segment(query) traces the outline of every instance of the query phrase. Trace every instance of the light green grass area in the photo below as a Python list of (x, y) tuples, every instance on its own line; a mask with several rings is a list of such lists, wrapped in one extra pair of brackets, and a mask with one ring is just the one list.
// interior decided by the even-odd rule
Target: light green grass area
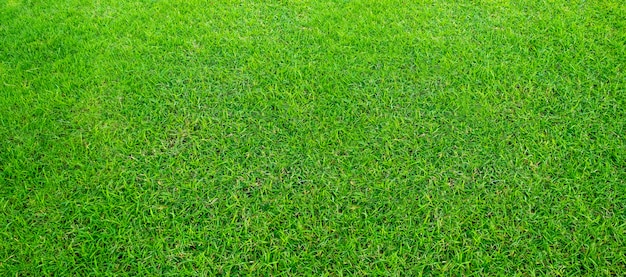
[(161, 275), (349, 276), (353, 275), (534, 276), (626, 275), (626, 5), (620, 0), (462, 0), (458, 1), (342, 0), (151, 0), (133, 1), (111, 0), (0, 0), (0, 276)]

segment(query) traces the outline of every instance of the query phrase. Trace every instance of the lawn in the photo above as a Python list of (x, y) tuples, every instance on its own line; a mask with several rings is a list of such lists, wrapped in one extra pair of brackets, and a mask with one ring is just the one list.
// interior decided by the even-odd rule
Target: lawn
[(616, 276), (626, 274), (626, 5), (620, 0), (417, 0), (267, 0), (136, 0), (0, 0), (0, 276), (164, 275), (343, 276), (361, 275), (408, 276), (431, 275), (456, 276)]

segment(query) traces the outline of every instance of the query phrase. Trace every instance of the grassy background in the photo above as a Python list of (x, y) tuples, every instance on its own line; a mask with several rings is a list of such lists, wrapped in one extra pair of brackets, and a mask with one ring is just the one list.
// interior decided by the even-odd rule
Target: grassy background
[(120, 0), (81, 1), (0, 0), (0, 275), (282, 275), (568, 275), (622, 275), (626, 270), (626, 6), (618, 0), (565, 1), (479, 0), (448, 1), (290, 0), (286, 1)]

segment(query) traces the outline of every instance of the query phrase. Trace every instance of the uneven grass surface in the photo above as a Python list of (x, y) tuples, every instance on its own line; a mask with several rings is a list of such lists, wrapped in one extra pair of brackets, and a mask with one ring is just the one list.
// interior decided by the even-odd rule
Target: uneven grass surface
[(115, 0), (0, 0), (0, 275), (266, 275), (463, 275), (534, 276), (621, 275), (626, 273), (626, 6), (621, 0), (465, 0), (455, 1), (343, 0), (232, 1), (176, 0), (129, 1)]

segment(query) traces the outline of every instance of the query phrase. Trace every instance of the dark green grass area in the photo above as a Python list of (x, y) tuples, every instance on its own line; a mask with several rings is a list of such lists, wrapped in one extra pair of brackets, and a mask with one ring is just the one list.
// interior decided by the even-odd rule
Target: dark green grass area
[(536, 276), (622, 275), (626, 273), (626, 5), (618, 0), (513, 0), (411, 1), (389, 0), (252, 1), (156, 0), (133, 1), (111, 0), (87, 1), (0, 0), (0, 275), (133, 275), (283, 275), (344, 276), (353, 275)]

